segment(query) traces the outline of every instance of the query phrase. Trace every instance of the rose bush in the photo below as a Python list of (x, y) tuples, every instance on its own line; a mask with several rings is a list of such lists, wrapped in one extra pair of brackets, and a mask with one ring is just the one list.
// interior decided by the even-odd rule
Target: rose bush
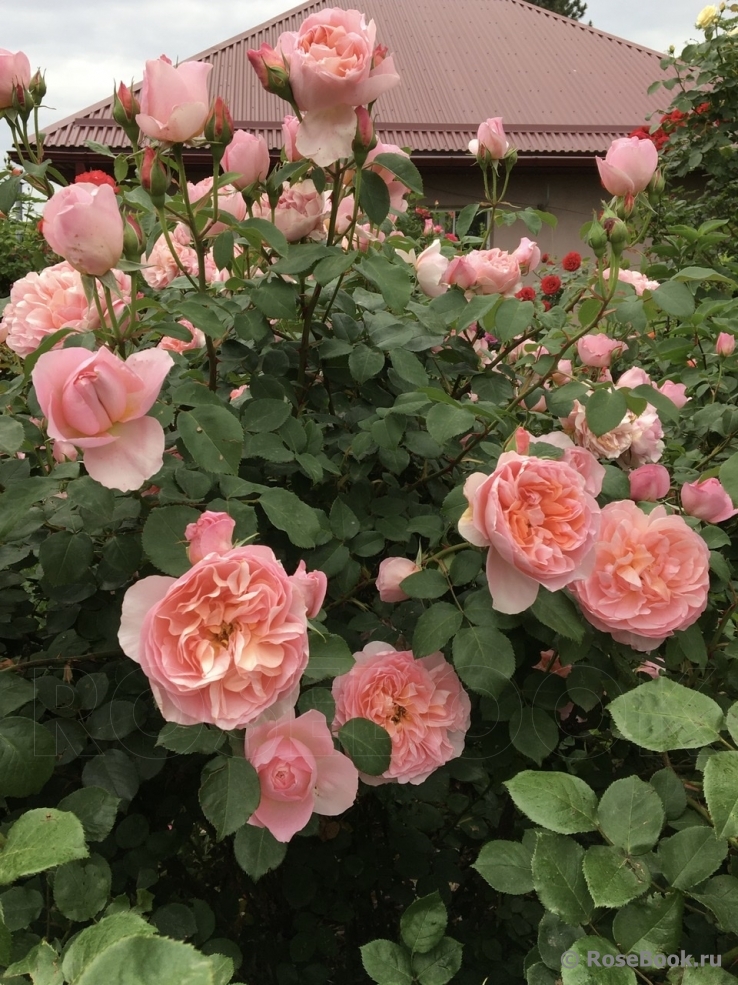
[[(272, 167), (258, 135), (239, 135), (204, 63), (148, 62), (140, 101), (120, 84), (112, 112), (132, 146), (68, 187), (19, 112), (6, 112), (28, 183), (49, 199), (43, 227), (68, 259), (14, 284), (0, 324), (0, 799), (0, 968), (4, 982), (43, 985), (375, 982), (379, 985), (508, 985), (635, 985), (633, 958), (645, 953), (716, 955), (725, 967), (670, 969), (674, 985), (727, 985), (735, 958), (736, 869), (738, 416), (735, 406), (738, 265), (720, 224), (690, 226), (689, 211), (656, 235), (672, 207), (660, 176), (670, 152), (641, 137), (616, 141), (601, 165), (607, 201), (558, 263), (535, 242), (547, 214), (505, 205), (517, 155), (495, 116), (480, 125), (475, 151), (487, 196), (449, 219), (412, 202), (423, 186), (410, 154), (376, 139), (374, 106), (400, 80), (377, 26), (356, 10), (319, 10), (275, 45), (249, 54), (259, 82), (286, 102), (281, 160)], [(721, 10), (706, 27), (727, 59), (734, 20)], [(521, 230), (518, 246), (504, 251), (493, 243), (499, 225)], [(613, 964), (588, 969), (584, 958), (595, 949)], [(641, 967), (639, 977), (657, 985), (666, 973)]]

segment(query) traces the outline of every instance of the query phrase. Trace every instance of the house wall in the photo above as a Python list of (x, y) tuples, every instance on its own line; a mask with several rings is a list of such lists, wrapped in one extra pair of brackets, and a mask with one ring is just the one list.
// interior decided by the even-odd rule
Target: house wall
[[(516, 207), (534, 207), (551, 213), (559, 220), (555, 229), (544, 224), (540, 232), (533, 238), (520, 221), (509, 227), (497, 227), (493, 244), (503, 249), (514, 249), (522, 236), (527, 235), (536, 240), (543, 251), (560, 257), (571, 250), (583, 250), (578, 230), (601, 208), (602, 199), (607, 195), (600, 183), (595, 165), (588, 167), (552, 168), (516, 167), (511, 174), (506, 200)], [(429, 208), (457, 210), (472, 202), (481, 202), (485, 196), (480, 168), (471, 165), (457, 168), (421, 168), (425, 192), (425, 205)]]

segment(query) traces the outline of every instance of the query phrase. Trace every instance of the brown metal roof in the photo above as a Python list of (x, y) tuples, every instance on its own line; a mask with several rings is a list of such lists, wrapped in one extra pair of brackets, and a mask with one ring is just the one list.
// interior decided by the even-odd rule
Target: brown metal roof
[[(238, 126), (261, 132), (273, 150), (281, 147), (281, 121), (288, 105), (262, 89), (246, 58), (246, 51), (266, 43), (274, 46), (282, 31), (296, 30), (305, 16), (327, 6), (362, 9), (377, 22), (378, 39), (392, 50), (402, 83), (381, 97), (376, 106), (376, 123), (382, 140), (414, 149), (418, 159), (438, 157), (445, 162), (463, 155), (481, 120), (500, 115), (511, 140), (522, 156), (556, 160), (604, 153), (612, 140), (640, 125), (660, 106), (659, 95), (647, 96), (647, 87), (661, 75), (659, 53), (520, 0), (387, 0), (314, 0), (192, 57), (212, 63), (211, 93), (224, 96)], [(46, 144), (60, 163), (90, 139), (120, 150), (129, 146), (123, 132), (111, 121), (112, 103), (109, 98), (47, 128)]]

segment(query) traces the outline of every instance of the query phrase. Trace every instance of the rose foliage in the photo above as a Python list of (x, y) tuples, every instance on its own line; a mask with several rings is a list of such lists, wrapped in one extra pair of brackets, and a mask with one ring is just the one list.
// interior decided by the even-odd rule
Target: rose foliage
[[(423, 185), (407, 151), (378, 141), (371, 112), (402, 79), (376, 25), (359, 12), (327, 8), (249, 56), (254, 82), (285, 100), (284, 150), (276, 163), (259, 135), (235, 131), (226, 103), (209, 89), (209, 65), (148, 61), (140, 93), (120, 84), (112, 109), (132, 148), (67, 185), (27, 126), (46, 89), (22, 53), (0, 52), (0, 90), (26, 182), (48, 199), (41, 231), (60, 260), (16, 279), (2, 313), (0, 458), (0, 970), (11, 985), (226, 985), (510, 983), (588, 985), (665, 981), (667, 955), (712, 955), (712, 967), (668, 969), (670, 983), (729, 984), (738, 930), (738, 521), (738, 268), (731, 245), (708, 266), (703, 251), (716, 226), (670, 228), (667, 243), (647, 239), (664, 191), (660, 152), (648, 138), (620, 137), (597, 163), (608, 198), (559, 265), (534, 242), (547, 214), (502, 205), (517, 159), (498, 116), (482, 121), (471, 145), (488, 197), (462, 210), (451, 235), (421, 207), (419, 224), (407, 202)], [(494, 245), (495, 228), (516, 223), (526, 233), (512, 252)], [(17, 174), (0, 183), (3, 201), (18, 191)]]

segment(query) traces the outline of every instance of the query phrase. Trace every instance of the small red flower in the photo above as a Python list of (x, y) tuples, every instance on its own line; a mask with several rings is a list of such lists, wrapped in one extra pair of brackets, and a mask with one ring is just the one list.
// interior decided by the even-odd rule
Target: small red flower
[(574, 272), (580, 268), (582, 260), (581, 255), (575, 251), (571, 251), (563, 257), (561, 264), (563, 269), (570, 272)]
[(116, 192), (119, 190), (113, 177), (101, 170), (92, 170), (78, 174), (75, 178), (75, 183), (82, 183), (80, 182), (91, 183), (100, 186), (107, 184), (114, 188)]
[(544, 263), (548, 263), (550, 262), (550, 258), (548, 254), (544, 252), (541, 256), (541, 262)]
[(536, 296), (535, 290), (529, 286), (525, 286), (520, 291), (515, 294), (515, 297), (521, 300), (525, 300), (530, 301), (535, 300)]
[(542, 303), (545, 311), (549, 311), (551, 307), (551, 303), (547, 300), (543, 299)]
[(694, 111), (695, 114), (703, 114), (710, 111), (710, 103), (706, 101), (697, 106)]
[(561, 279), (556, 275), (547, 275), (541, 279), (541, 289), (544, 294), (551, 296), (557, 294), (561, 287)]
[(446, 233), (445, 238), (450, 241), (453, 242), (459, 242), (458, 236), (456, 234), (452, 233)]

